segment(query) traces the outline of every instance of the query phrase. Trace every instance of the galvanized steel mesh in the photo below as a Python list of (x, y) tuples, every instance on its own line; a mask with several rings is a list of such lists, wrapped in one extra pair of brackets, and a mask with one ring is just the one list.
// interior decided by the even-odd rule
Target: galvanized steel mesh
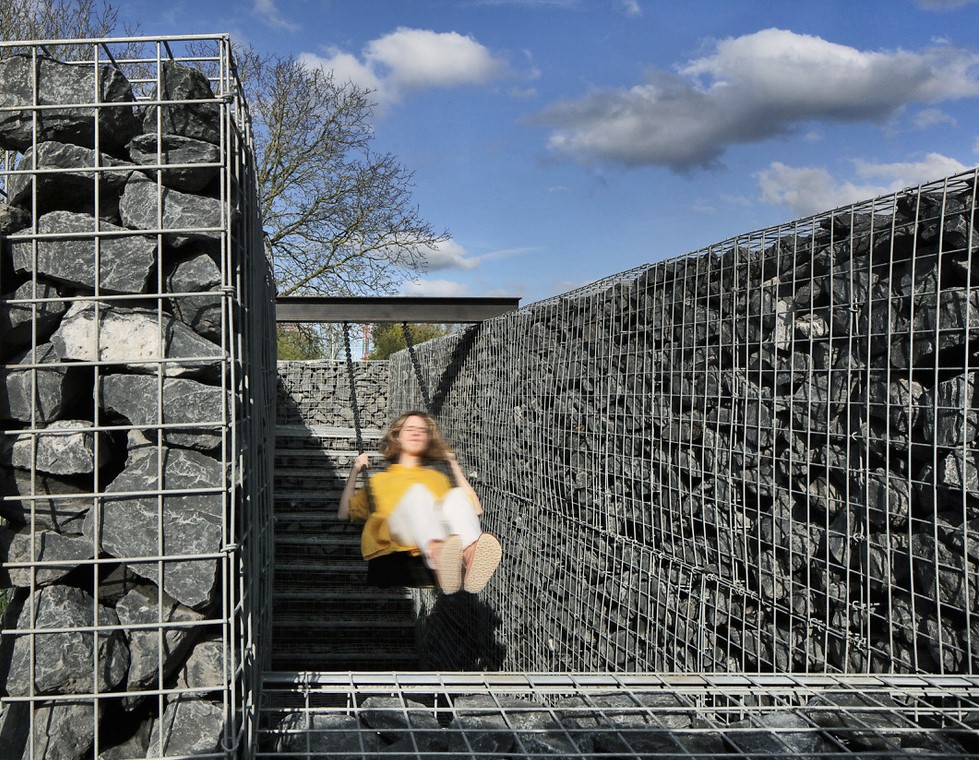
[[(682, 257), (632, 270), (417, 348), (439, 417), (465, 466), (475, 472), (487, 528), (500, 536), (505, 549), (504, 565), (479, 599), (417, 595), (427, 668), (476, 669), (485, 661), (510, 671), (972, 674), (979, 668), (978, 543), (979, 464), (976, 381), (979, 358), (979, 276), (976, 269), (976, 172), (969, 173), (729, 240)], [(391, 416), (421, 404), (408, 355), (392, 358)]]
[(678, 675), (575, 673), (310, 673), (266, 680), (270, 703), (263, 711), (272, 728), (264, 733), (259, 757), (531, 758), (536, 757), (591, 758), (820, 758), (975, 757), (979, 751), (976, 728), (979, 713), (975, 679), (948, 677), (843, 676), (710, 674)]
[(1, 42), (0, 132), (7, 150), (0, 165), (2, 364), (2, 571), (6, 602), (0, 650), (0, 756), (19, 758), (245, 756), (255, 747), (258, 692), (270, 633), (273, 409), (275, 388), (274, 289), (260, 221), (250, 119), (227, 36)]

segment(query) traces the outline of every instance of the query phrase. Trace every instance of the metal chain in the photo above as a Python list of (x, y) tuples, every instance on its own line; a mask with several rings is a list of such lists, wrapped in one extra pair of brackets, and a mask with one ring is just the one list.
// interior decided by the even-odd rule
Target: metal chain
[(413, 340), (409, 326), (407, 322), (402, 322), (402, 328), (406, 344), (416, 377), (422, 396), (426, 411), (432, 415), (432, 405), (427, 385), (423, 377), (419, 360), (416, 354)]
[[(358, 454), (364, 454), (365, 448), (362, 432), (362, 426), (356, 390), (350, 338), (350, 325), (347, 321), (342, 323), (345, 350), (347, 371), (349, 382), (350, 401), (352, 410), (356, 442)], [(363, 472), (364, 478), (364, 485), (370, 513), (375, 511), (375, 504), (366, 468)]]

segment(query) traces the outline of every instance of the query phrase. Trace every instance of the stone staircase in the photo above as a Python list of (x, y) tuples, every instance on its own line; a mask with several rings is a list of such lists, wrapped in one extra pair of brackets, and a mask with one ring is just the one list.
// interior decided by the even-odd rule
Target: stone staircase
[[(360, 525), (336, 520), (340, 493), (357, 452), (354, 429), (280, 424), (276, 430), (275, 473), (275, 563), (272, 666), (274, 670), (305, 671), (393, 671), (418, 669), (413, 606), (409, 592), (403, 589), (383, 589), (366, 585), (367, 566), (360, 554)], [(376, 450), (382, 431), (363, 430), (366, 448)]]

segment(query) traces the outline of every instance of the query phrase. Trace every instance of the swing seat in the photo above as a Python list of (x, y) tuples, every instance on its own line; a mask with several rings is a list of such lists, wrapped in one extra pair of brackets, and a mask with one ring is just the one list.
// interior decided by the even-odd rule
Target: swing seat
[(435, 576), (420, 555), (414, 555), (408, 551), (401, 551), (368, 560), (367, 584), (375, 586), (391, 587), (433, 588), (436, 584)]

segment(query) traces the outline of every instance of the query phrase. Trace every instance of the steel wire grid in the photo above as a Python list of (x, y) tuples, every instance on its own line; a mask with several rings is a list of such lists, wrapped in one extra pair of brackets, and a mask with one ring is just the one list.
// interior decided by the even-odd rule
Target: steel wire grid
[(573, 673), (332, 673), (268, 674), (265, 683), (260, 756), (429, 757), (596, 757), (641, 758), (670, 757), (834, 758), (848, 756), (883, 758), (918, 756), (957, 758), (979, 756), (979, 693), (975, 677), (703, 674), (677, 675)]
[[(23, 757), (165, 757), (187, 754), (216, 757), (248, 756), (255, 744), (257, 702), (270, 634), (273, 409), (275, 388), (274, 289), (259, 216), (251, 124), (227, 35), (0, 42), (0, 60), (20, 56), (30, 68), (27, 105), (9, 97), (0, 110), (0, 121), (28, 114), (30, 139), (4, 154), (0, 191), (30, 217), (25, 226), (14, 221), (0, 240), (30, 250), (15, 272), (9, 247), (0, 252), (0, 305), (6, 337), (0, 351), (5, 381), (28, 372), (29, 412), (17, 419), (4, 392), (5, 419), (0, 444), (5, 453), (3, 576), (27, 575), (9, 589), (0, 650), (0, 731), (7, 751), (26, 740)], [(211, 114), (215, 159), (173, 160), (170, 146), (164, 148), (165, 116), (183, 108)], [(119, 190), (112, 177), (142, 175), (156, 188), (155, 220), (125, 228), (118, 217)], [(165, 214), (181, 199), (167, 184), (177, 170), (212, 170), (206, 187), (193, 193), (211, 200), (214, 218), (172, 219)], [(148, 504), (155, 517), (128, 532), (146, 532), (149, 550), (125, 550), (122, 538), (106, 546), (106, 511), (114, 503)], [(220, 395), (193, 419), (175, 419), (163, 389), (180, 373), (200, 379)], [(75, 142), (90, 149), (74, 164), (49, 167), (41, 158), (59, 119), (79, 121), (91, 134)], [(131, 289), (106, 284), (120, 262), (110, 245), (117, 242), (153, 247), (145, 285)], [(75, 354), (50, 352), (52, 310), (60, 317), (71, 309), (91, 309), (91, 327)], [(156, 159), (134, 167), (111, 119), (135, 105), (142, 132), (155, 137)], [(152, 403), (120, 414), (101, 403), (108, 378), (118, 376), (156, 381), (146, 391)], [(42, 450), (53, 441), (69, 446), (73, 436), (85, 439), (91, 459), (87, 474), (55, 475)], [(44, 247), (55, 240), (81, 242), (92, 269), (69, 277), (45, 270)], [(211, 336), (178, 353), (172, 346), (180, 315), (198, 307), (203, 298), (213, 321)], [(192, 289), (172, 285), (167, 274), (190, 251), (206, 255), (217, 278)], [(181, 604), (158, 590), (173, 591), (178, 574), (199, 572), (202, 566), (215, 580), (207, 599)], [(161, 86), (174, 64), (202, 72), (211, 92), (173, 97)], [(43, 407), (42, 380), (60, 372), (77, 397), (55, 413)], [(71, 78), (67, 72), (91, 71), (92, 96), (67, 95), (52, 99), (51, 81)], [(139, 621), (122, 621), (113, 606), (136, 587), (150, 594)], [(143, 344), (131, 325), (122, 340), (107, 319), (140, 313), (155, 335)], [(78, 208), (86, 215), (88, 227), (46, 228), (41, 220), (48, 212)], [(209, 547), (190, 542), (173, 551), (182, 520), (215, 537)], [(110, 100), (103, 88), (120, 74), (128, 79), (133, 95)], [(13, 529), (28, 537), (27, 556), (13, 560), (7, 553)], [(211, 475), (190, 485), (179, 469), (167, 469), (183, 455), (182, 468), (204, 467)], [(52, 200), (51, 184), (75, 178), (71, 199)], [(87, 547), (72, 556), (57, 554), (57, 541), (68, 538)], [(152, 461), (142, 479), (115, 480), (138, 462)], [(27, 447), (26, 462), (18, 453), (19, 483), (12, 479), (12, 443)], [(51, 674), (53, 650), (66, 650), (60, 681)], [(45, 596), (67, 598), (75, 613), (41, 604)], [(12, 341), (13, 317), (28, 325), (29, 338)], [(137, 658), (145, 658), (139, 678), (118, 668)], [(48, 571), (68, 565), (71, 572), (53, 580)], [(54, 142), (74, 142), (63, 127)], [(205, 391), (185, 385), (178, 396)], [(197, 737), (185, 735), (194, 720)], [(92, 664), (79, 665), (79, 650)], [(46, 57), (56, 49), (60, 64)]]
[[(977, 668), (977, 508), (979, 465), (976, 381), (979, 286), (975, 272), (975, 171), (738, 237), (684, 256), (626, 272), (417, 348), (442, 423), (467, 468), (477, 472), (486, 528), (502, 537), (504, 566), (481, 596), (459, 601), (418, 593), (429, 669), (480, 669), (490, 647), (500, 669), (598, 672), (975, 673)], [(392, 357), (391, 416), (420, 404), (408, 356)]]

